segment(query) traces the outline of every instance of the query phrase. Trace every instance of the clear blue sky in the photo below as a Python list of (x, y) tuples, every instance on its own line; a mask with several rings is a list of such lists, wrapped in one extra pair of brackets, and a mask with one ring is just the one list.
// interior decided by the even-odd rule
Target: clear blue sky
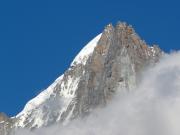
[(6, 0), (4, 1), (0, 1), (0, 112), (4, 112), (11, 116), (16, 114), (23, 109), (25, 103), (54, 81), (57, 77), (65, 71), (75, 56), (86, 43), (103, 30), (104, 26), (112, 22), (114, 25), (118, 20), (125, 21), (133, 25), (140, 36), (150, 44), (157, 43), (163, 49), (168, 52), (172, 49), (180, 49), (180, 4), (179, 0), (151, 0), (147, 1), (143, 0), (92, 0), (59, 0), (55, 1), (51, 0), (25, 0), (21, 1), (17, 0)]

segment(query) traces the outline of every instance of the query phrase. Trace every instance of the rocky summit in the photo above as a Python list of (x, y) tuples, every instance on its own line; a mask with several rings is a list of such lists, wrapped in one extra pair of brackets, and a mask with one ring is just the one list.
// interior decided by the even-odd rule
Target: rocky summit
[(129, 25), (123, 22), (118, 22), (115, 27), (111, 24), (107, 25), (101, 34), (96, 37), (85, 46), (75, 58), (71, 64), (68, 70), (62, 75), (51, 85), (47, 89), (42, 92), (36, 97), (28, 102), (22, 111), (16, 116), (12, 118), (8, 118), (4, 115), (0, 114), (0, 135), (5, 135), (9, 132), (16, 129), (21, 128), (25, 128), (34, 129), (50, 125), (58, 122), (64, 124), (68, 124), (70, 121), (79, 117), (83, 118), (87, 115), (94, 109), (99, 107), (103, 107), (107, 105), (113, 97), (117, 91), (121, 93), (127, 92), (133, 90), (138, 83), (138, 79), (137, 79), (146, 67), (153, 66), (159, 59), (163, 53), (158, 46), (154, 45), (151, 46), (147, 45), (145, 41), (140, 38), (133, 28)]

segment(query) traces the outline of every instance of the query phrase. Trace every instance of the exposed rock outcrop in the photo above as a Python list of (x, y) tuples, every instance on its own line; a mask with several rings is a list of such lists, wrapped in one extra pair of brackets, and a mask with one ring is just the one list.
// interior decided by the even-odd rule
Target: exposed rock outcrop
[(13, 124), (13, 120), (11, 119), (5, 114), (1, 112), (0, 115), (0, 135), (8, 135), (10, 132)]

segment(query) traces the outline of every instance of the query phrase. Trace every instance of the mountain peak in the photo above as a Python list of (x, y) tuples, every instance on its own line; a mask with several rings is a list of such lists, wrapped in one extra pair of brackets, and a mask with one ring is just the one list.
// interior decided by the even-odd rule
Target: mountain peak
[(131, 24), (130, 26), (128, 23), (119, 21), (119, 23), (118, 21), (114, 27), (112, 23), (111, 23), (105, 26), (105, 27), (104, 31), (113, 30), (113, 29), (120, 30), (124, 30), (128, 32), (128, 34), (131, 34), (135, 32)]
[(111, 24), (107, 25), (101, 34), (97, 36), (85, 46), (75, 58), (71, 64), (70, 68), (50, 86), (36, 97), (28, 102), (23, 111), (16, 116), (13, 120), (13, 124), (14, 128), (28, 128), (32, 129), (50, 125), (54, 123), (59, 122), (63, 124), (67, 124), (72, 120), (78, 117), (82, 118), (88, 114), (94, 109), (100, 106), (103, 106), (109, 103), (117, 91), (123, 92), (127, 92), (135, 88), (138, 82), (137, 78), (140, 72), (142, 72), (145, 67), (146, 66), (155, 64), (159, 59), (162, 53), (162, 51), (156, 46), (150, 46), (145, 43), (135, 32), (131, 25), (123, 22), (118, 22), (115, 27)]

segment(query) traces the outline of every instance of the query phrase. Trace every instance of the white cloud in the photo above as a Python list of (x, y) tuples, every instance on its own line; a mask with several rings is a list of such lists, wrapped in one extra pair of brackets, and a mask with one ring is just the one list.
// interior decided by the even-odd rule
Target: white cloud
[(179, 129), (180, 121), (180, 52), (165, 56), (154, 68), (148, 70), (144, 73), (143, 78), (140, 84), (136, 90), (132, 90), (132, 92), (122, 96), (117, 95), (111, 103), (107, 107), (103, 109), (99, 109), (95, 111), (89, 116), (84, 120), (77, 120), (73, 122), (69, 125), (64, 127), (57, 125), (47, 128), (40, 129), (36, 131), (32, 132), (27, 131), (23, 130), (19, 131), (16, 135), (180, 135), (180, 127)]

